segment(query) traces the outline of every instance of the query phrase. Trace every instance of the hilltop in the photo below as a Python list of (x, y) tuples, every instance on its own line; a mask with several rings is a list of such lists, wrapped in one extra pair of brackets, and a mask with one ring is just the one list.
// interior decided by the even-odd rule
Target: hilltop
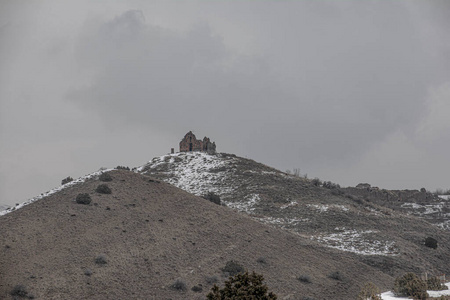
[[(227, 207), (217, 205), (150, 177), (128, 171), (109, 171), (113, 179), (108, 185), (112, 189), (112, 194), (101, 194), (94, 191), (101, 182), (96, 175), (81, 182), (70, 185), (50, 195), (0, 217), (0, 228), (7, 228), (0, 237), (0, 248), (2, 252), (0, 259), (0, 298), (11, 299), (9, 293), (15, 285), (23, 285), (35, 299), (203, 299), (215, 280), (221, 285), (227, 276), (221, 270), (229, 260), (235, 260), (247, 269), (263, 274), (269, 287), (283, 299), (300, 299), (305, 296), (321, 299), (351, 299), (365, 282), (372, 281), (381, 286), (386, 286), (393, 281), (392, 277), (337, 250), (323, 247), (315, 241), (256, 221)], [(74, 200), (78, 193), (90, 193), (93, 202), (88, 205), (77, 204)], [(170, 286), (178, 279), (186, 284), (186, 291), (173, 290)], [(303, 283), (296, 278), (301, 275), (309, 276), (311, 283)], [(329, 273), (340, 271), (341, 281), (329, 277)], [(101, 255), (107, 264), (98, 264), (94, 261)], [(191, 291), (192, 286), (201, 287), (201, 292)]]

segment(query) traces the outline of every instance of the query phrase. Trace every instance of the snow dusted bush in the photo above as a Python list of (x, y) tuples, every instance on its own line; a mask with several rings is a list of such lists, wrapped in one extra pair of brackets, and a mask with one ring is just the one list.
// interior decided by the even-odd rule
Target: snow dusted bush
[(207, 194), (203, 196), (203, 198), (212, 202), (216, 204), (221, 205), (221, 200), (219, 196), (213, 192), (208, 192)]
[(402, 276), (397, 278), (396, 279), (394, 285), (394, 293), (398, 296), (412, 296), (414, 299), (425, 300), (428, 298), (427, 288), (427, 284), (413, 273), (407, 273)]
[(73, 181), (73, 178), (69, 176), (68, 177), (63, 179), (61, 183), (61, 185), (63, 185), (72, 181)]
[(81, 204), (87, 205), (91, 203), (92, 200), (89, 194), (85, 193), (81, 193), (77, 195), (76, 199), (76, 203)]

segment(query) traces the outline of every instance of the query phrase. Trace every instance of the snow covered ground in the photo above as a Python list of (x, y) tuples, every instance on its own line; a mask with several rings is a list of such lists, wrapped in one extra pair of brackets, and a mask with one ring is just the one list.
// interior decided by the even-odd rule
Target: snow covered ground
[(158, 166), (164, 166), (168, 168), (163, 171), (158, 171), (158, 173), (163, 173), (167, 175), (166, 182), (193, 194), (200, 196), (212, 192), (220, 196), (225, 193), (231, 192), (233, 188), (220, 185), (231, 171), (232, 159), (223, 160), (203, 152), (179, 152), (181, 153), (170, 154), (155, 158), (145, 165), (138, 168), (137, 171), (140, 172), (144, 171), (146, 167), (150, 167), (149, 171), (158, 170)]
[(343, 212), (350, 211), (348, 210), (350, 209), (343, 205), (331, 204), (333, 205), (321, 204), (322, 205), (316, 204), (307, 204), (308, 207), (315, 209), (321, 212), (326, 212), (330, 209), (335, 209), (345, 211)]
[[(448, 288), (447, 290), (437, 291), (427, 291), (430, 297), (434, 298), (438, 298), (441, 296), (450, 296), (450, 282), (445, 283), (445, 284)], [(387, 291), (389, 292), (382, 293), (381, 296), (383, 300), (396, 300), (407, 299), (411, 299), (413, 298), (397, 297), (396, 297), (392, 291)]]
[(367, 231), (342, 228), (335, 228), (336, 233), (325, 234), (321, 234), (311, 237), (311, 239), (315, 240), (329, 247), (362, 255), (398, 255), (398, 250), (395, 245), (395, 242), (378, 240), (374, 235), (377, 231), (373, 230), (365, 230)]

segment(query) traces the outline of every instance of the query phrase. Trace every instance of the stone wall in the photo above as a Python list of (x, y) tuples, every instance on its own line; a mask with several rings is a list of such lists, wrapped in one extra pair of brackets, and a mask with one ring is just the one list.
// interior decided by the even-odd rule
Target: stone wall
[(207, 152), (210, 153), (215, 153), (216, 149), (216, 147), (215, 142), (211, 143), (210, 139), (206, 137), (202, 140), (198, 140), (194, 134), (190, 131), (189, 131), (180, 142), (179, 146), (180, 148), (180, 152), (201, 151)]

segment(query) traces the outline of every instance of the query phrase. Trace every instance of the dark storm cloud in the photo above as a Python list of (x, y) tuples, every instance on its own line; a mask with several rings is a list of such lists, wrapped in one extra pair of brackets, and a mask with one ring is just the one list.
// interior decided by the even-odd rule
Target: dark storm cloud
[(146, 24), (141, 11), (129, 11), (109, 22), (86, 28), (80, 39), (77, 56), (81, 64), (92, 69), (96, 76), (90, 87), (72, 92), (68, 98), (87, 109), (96, 111), (108, 121), (121, 120), (120, 127), (126, 122), (163, 128), (171, 128), (185, 130), (191, 126), (195, 128), (207, 127), (212, 131), (225, 131), (224, 127), (236, 130), (250, 121), (263, 121), (278, 110), (277, 105), (273, 105), (273, 99), (278, 96), (276, 81), (272, 81), (269, 74), (265, 75), (266, 65), (257, 59), (241, 57), (233, 57), (219, 36), (214, 36), (207, 24), (198, 24), (183, 34)]
[(71, 100), (90, 110), (94, 110), (111, 122), (132, 123), (181, 131), (194, 128), (221, 136), (231, 135), (240, 144), (247, 142), (245, 149), (261, 159), (268, 153), (283, 153), (300, 161), (302, 165), (346, 164), (398, 128), (407, 129), (419, 119), (423, 108), (423, 98), (438, 63), (427, 56), (407, 11), (401, 4), (354, 3), (350, 5), (316, 4), (309, 2), (305, 4), (287, 3), (280, 5), (275, 3), (255, 4), (250, 7), (259, 18), (250, 18), (265, 35), (264, 55), (245, 56), (234, 53), (223, 41), (219, 34), (213, 34), (208, 24), (204, 22), (184, 32), (179, 32), (152, 25), (152, 20), (146, 20), (141, 11), (128, 11), (104, 23), (87, 26), (81, 35), (77, 47), (77, 56), (81, 64), (92, 69), (96, 75), (90, 87), (72, 92), (70, 96)]

